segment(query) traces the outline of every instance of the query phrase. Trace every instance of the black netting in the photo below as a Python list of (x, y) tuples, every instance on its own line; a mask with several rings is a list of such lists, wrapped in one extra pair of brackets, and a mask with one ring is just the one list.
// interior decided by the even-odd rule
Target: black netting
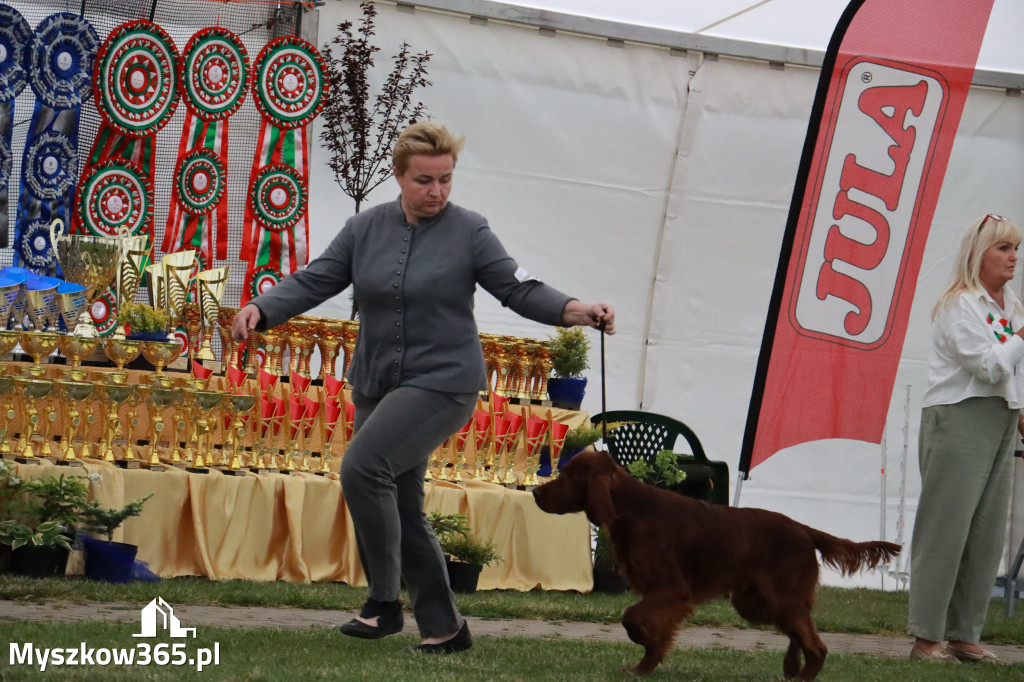
[[(219, 26), (237, 33), (244, 42), (251, 63), (269, 40), (286, 35), (299, 35), (303, 18), (309, 10), (310, 2), (203, 0), (93, 0), (9, 0), (4, 3), (19, 11), (34, 29), (43, 19), (57, 12), (80, 13), (92, 24), (101, 40), (122, 23), (142, 19), (151, 19), (167, 32), (181, 51), (196, 31), (211, 26)], [(229, 119), (228, 260), (211, 262), (210, 267), (230, 265), (230, 275), (224, 299), (224, 305), (236, 306), (240, 299), (245, 266), (239, 259), (247, 187), (259, 131), (260, 118), (249, 92), (241, 108)], [(156, 259), (163, 257), (160, 248), (165, 229), (177, 155), (186, 109), (180, 103), (171, 121), (156, 136), (154, 167), (155, 212), (152, 230)], [(8, 211), (11, 244), (15, 231), (22, 156), (35, 102), (33, 90), (27, 87), (16, 97), (12, 146), (14, 162)], [(79, 135), (79, 163), (84, 165), (101, 122), (95, 103), (92, 98), (82, 106)], [(0, 249), (0, 266), (13, 264), (13, 248)], [(149, 293), (140, 290), (139, 300), (145, 300)]]
[(670, 436), (673, 442), (676, 438), (667, 427), (657, 424), (641, 422), (625, 422), (618, 426), (609, 434), (608, 443), (609, 448), (618, 463), (625, 466), (634, 461), (641, 460), (648, 462), (653, 462), (655, 456), (663, 449), (671, 448), (673, 443), (667, 442)]

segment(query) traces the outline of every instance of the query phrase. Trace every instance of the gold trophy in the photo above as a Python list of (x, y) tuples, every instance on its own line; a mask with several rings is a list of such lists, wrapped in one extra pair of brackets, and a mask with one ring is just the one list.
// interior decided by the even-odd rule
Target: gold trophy
[[(242, 416), (248, 415), (256, 403), (257, 397), (253, 395), (237, 394), (224, 395), (223, 405), (230, 413), (232, 420), (230, 431), (230, 437), (232, 456), (228, 468), (223, 473), (233, 475), (245, 475), (248, 470), (243, 467), (238, 452), (240, 448), (244, 446), (246, 423)], [(228, 447), (226, 442), (224, 448)]]
[(83, 466), (76, 454), (73, 441), (82, 424), (82, 415), (78, 408), (92, 395), (94, 388), (92, 383), (61, 380), (57, 380), (55, 384), (57, 398), (63, 398), (65, 402), (63, 431), (60, 444), (61, 457), (56, 464), (74, 466)]
[[(149, 237), (146, 233), (124, 237), (123, 256), (118, 265), (116, 272), (116, 291), (118, 310), (122, 308), (125, 303), (134, 302), (142, 273), (147, 266), (150, 256)], [(125, 329), (123, 324), (119, 322), (114, 334), (116, 338), (125, 338)]]
[(337, 359), (342, 351), (343, 344), (342, 327), (340, 322), (318, 318), (319, 324), (316, 329), (316, 344), (320, 352), (321, 368), (319, 378), (322, 382), (326, 376), (335, 376)]
[(164, 368), (175, 361), (182, 352), (182, 346), (176, 341), (142, 341), (141, 346), (141, 353), (154, 368), (154, 374), (151, 382), (168, 389), (174, 380), (163, 373)]
[[(56, 258), (63, 272), (64, 279), (84, 286), (89, 308), (113, 279), (122, 256), (124, 245), (124, 237), (105, 237), (77, 234), (62, 234), (64, 227), (62, 220), (55, 220), (50, 226), (51, 240)], [(81, 314), (73, 333), (83, 336), (98, 336), (98, 332), (93, 324), (89, 310), (85, 309)]]
[(290, 354), (289, 367), (289, 375), (299, 375), (310, 378), (310, 363), (313, 350), (317, 345), (316, 332), (319, 326), (308, 320), (294, 319), (283, 326), (286, 334), (285, 341)]
[(180, 321), (184, 319), (185, 304), (188, 300), (191, 287), (192, 272), (195, 266), (195, 250), (186, 250), (165, 255), (161, 262), (166, 280), (166, 296), (170, 311)]
[(217, 361), (212, 349), (212, 337), (219, 320), (220, 303), (223, 297), (230, 267), (225, 266), (219, 268), (203, 271), (197, 275), (196, 280), (202, 339), (201, 346), (195, 357), (205, 363)]
[(264, 366), (264, 371), (274, 376), (282, 377), (282, 359), (285, 348), (285, 342), (287, 338), (287, 332), (283, 326), (265, 331), (261, 333), (266, 351), (266, 358)]
[(127, 379), (127, 374), (124, 370), (124, 366), (139, 357), (143, 342), (138, 340), (120, 339), (111, 336), (103, 340), (104, 354), (116, 365), (116, 371), (109, 374), (113, 383), (124, 384)]
[(56, 327), (56, 321), (51, 319), (53, 300), (56, 295), (57, 289), (55, 284), (54, 286), (42, 289), (26, 289), (27, 315), (32, 327), (25, 331), (52, 332)]
[(229, 366), (241, 368), (240, 363), (239, 352), (242, 346), (233, 341), (231, 328), (234, 317), (237, 313), (239, 309), (235, 308), (220, 306), (219, 310), (218, 319), (218, 330), (222, 344), (222, 365), (225, 372)]
[(3, 284), (0, 288), (0, 329), (6, 330), (9, 320), (21, 294), (24, 282), (15, 280), (5, 279)]
[[(25, 408), (22, 414), (21, 456), (14, 459), (18, 462), (23, 463), (38, 462), (33, 449), (32, 440), (38, 429), (39, 421), (38, 404), (49, 395), (53, 387), (52, 381), (19, 377), (15, 377), (15, 386)], [(40, 456), (47, 457), (52, 455), (48, 438), (49, 428), (44, 427), (43, 431), (44, 441)]]
[(60, 335), (50, 332), (21, 331), (19, 338), (20, 345), (33, 359), (33, 364), (24, 370), (30, 375), (37, 378), (45, 375), (46, 367), (42, 365), (42, 360), (50, 355), (58, 346)]
[[(0, 356), (7, 354), (17, 345), (20, 339), (21, 332), (14, 330), (0, 329)], [(0, 363), (0, 373), (6, 372), (6, 363)]]
[(0, 455), (5, 459), (9, 458), (12, 454), (8, 439), (10, 424), (15, 416), (12, 397), (14, 390), (14, 377), (7, 375), (0, 375), (0, 397), (3, 401), (2, 407), (0, 407), (0, 425), (2, 425), (2, 429), (0, 429)]
[(63, 334), (74, 334), (81, 314), (90, 303), (84, 285), (65, 281), (58, 285), (55, 300), (57, 311), (57, 327)]
[[(163, 466), (159, 457), (159, 448), (164, 427), (163, 418), (163, 410), (178, 403), (181, 398), (181, 391), (173, 388), (161, 386), (138, 387), (150, 409), (150, 419), (149, 450), (146, 462), (142, 466), (155, 471), (163, 471)], [(176, 445), (172, 442), (169, 446), (173, 449)]]
[(196, 451), (192, 466), (186, 470), (193, 473), (208, 473), (209, 469), (205, 463), (203, 455), (212, 456), (212, 434), (215, 424), (211, 424), (212, 412), (221, 402), (224, 394), (213, 391), (195, 391), (187, 393), (192, 402), (192, 408), (195, 412), (194, 427), (194, 439), (196, 443)]
[(122, 426), (119, 414), (119, 406), (134, 394), (134, 386), (121, 383), (112, 383), (96, 382), (95, 387), (99, 389), (100, 397), (106, 402), (106, 410), (104, 422), (104, 434), (100, 449), (99, 457), (104, 461), (110, 463), (115, 463), (126, 468), (137, 468), (140, 462), (135, 459), (130, 443), (126, 444), (125, 450), (126, 456), (124, 460), (116, 459), (113, 449), (114, 441), (121, 437)]
[(90, 355), (99, 343), (99, 337), (89, 337), (70, 335), (59, 335), (58, 344), (61, 352), (67, 359), (69, 363), (66, 373), (75, 381), (85, 381), (88, 376), (88, 370), (81, 369), (81, 360)]

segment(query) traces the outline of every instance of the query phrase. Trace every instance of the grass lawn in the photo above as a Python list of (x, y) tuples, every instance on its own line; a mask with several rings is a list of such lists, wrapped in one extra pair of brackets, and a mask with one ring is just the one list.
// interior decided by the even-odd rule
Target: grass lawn
[[(620, 668), (637, 663), (642, 650), (630, 643), (500, 637), (479, 638), (473, 650), (457, 656), (431, 657), (405, 651), (418, 639), (403, 634), (372, 642), (350, 639), (330, 628), (299, 630), (260, 628), (233, 629), (202, 627), (179, 660), (197, 656), (197, 649), (219, 647), (219, 664), (198, 672), (191, 666), (58, 666), (41, 673), (38, 668), (12, 663), (10, 650), (0, 655), (0, 680), (191, 680), (410, 680), (467, 682), (498, 680), (623, 680)], [(171, 604), (245, 605), (353, 611), (365, 600), (365, 589), (333, 584), (260, 583), (187, 578), (112, 586), (79, 578), (37, 580), (0, 576), (0, 598), (58, 605), (63, 603), (126, 602), (141, 607), (158, 595)], [(460, 608), (468, 616), (499, 619), (516, 618), (617, 623), (624, 608), (636, 600), (634, 596), (548, 592), (487, 591), (458, 597)], [(907, 595), (862, 589), (848, 590), (822, 587), (815, 613), (821, 631), (904, 635)], [(1023, 666), (948, 666), (862, 656), (830, 654), (820, 680), (1021, 680)], [(742, 652), (724, 649), (675, 650), (649, 679), (659, 680), (781, 680), (781, 651)], [(0, 647), (12, 642), (31, 643), (38, 648), (77, 648), (83, 641), (88, 648), (129, 648), (143, 642), (179, 642), (183, 640), (133, 640), (138, 624), (90, 623), (0, 623)], [(1024, 643), (1024, 613), (1005, 619), (1002, 601), (993, 601), (983, 641), (996, 644)], [(697, 625), (746, 627), (725, 601), (716, 601), (702, 607), (691, 621)]]

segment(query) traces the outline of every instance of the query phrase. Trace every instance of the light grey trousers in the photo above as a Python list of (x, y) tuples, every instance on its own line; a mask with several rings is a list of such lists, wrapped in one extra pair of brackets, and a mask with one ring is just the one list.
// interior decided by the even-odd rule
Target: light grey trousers
[(955, 404), (923, 408), (918, 449), (922, 488), (912, 536), (908, 631), (912, 635), (932, 641), (954, 640), (970, 643), (979, 642), (1004, 545), (1012, 477), (1012, 459), (1017, 436), (1018, 410), (1011, 410), (1001, 397), (970, 398)]
[(404, 578), (420, 633), (424, 638), (443, 636), (458, 632), (463, 623), (450, 588), (443, 555), (424, 512), (424, 478), (430, 454), (470, 419), (475, 409), (477, 394), (451, 394), (412, 387), (398, 387), (379, 399), (371, 399), (353, 391), (355, 408), (354, 435), (342, 459), (341, 482), (345, 502), (353, 521), (359, 554), (369, 585), (369, 597), (381, 601), (397, 601)]

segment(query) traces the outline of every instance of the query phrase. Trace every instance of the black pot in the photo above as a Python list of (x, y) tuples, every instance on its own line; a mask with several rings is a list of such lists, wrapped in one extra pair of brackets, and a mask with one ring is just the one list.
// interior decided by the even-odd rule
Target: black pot
[(553, 377), (548, 380), (548, 394), (554, 406), (561, 409), (576, 410), (580, 409), (584, 396), (587, 382), (587, 378), (575, 378)]
[(594, 584), (593, 591), (610, 594), (617, 594), (624, 593), (628, 589), (624, 580), (615, 569), (595, 566), (593, 572), (593, 578)]
[(446, 559), (446, 563), (451, 589), (457, 593), (472, 593), (477, 591), (479, 577), (482, 570), (482, 566), (450, 561)]
[(16, 575), (32, 577), (44, 577), (61, 576), (65, 575), (69, 554), (68, 550), (60, 546), (50, 547), (42, 547), (31, 545), (24, 545), (12, 551), (11, 560), (11, 572)]
[(92, 579), (113, 583), (124, 583), (133, 580), (133, 566), (138, 549), (137, 545), (99, 540), (83, 535), (82, 539), (85, 550), (85, 575)]
[(11, 569), (11, 557), (12, 551), (10, 545), (0, 543), (0, 574), (10, 573)]

